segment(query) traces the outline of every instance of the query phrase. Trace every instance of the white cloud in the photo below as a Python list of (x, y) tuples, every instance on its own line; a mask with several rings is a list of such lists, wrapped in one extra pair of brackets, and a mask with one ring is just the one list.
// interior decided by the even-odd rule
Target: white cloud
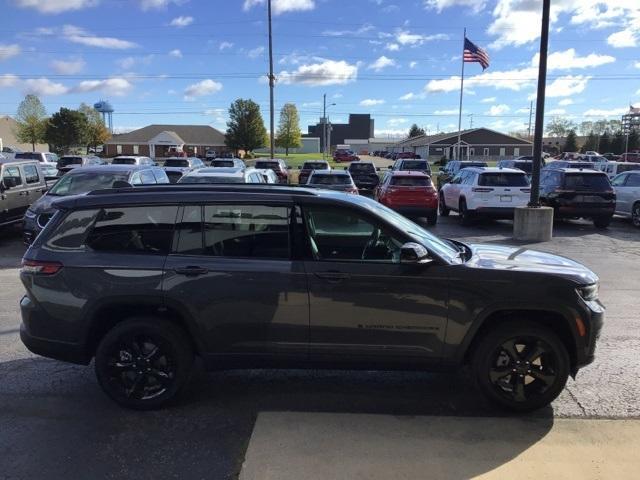
[(167, 8), (169, 4), (173, 3), (174, 4), (179, 5), (186, 2), (188, 0), (140, 0), (140, 5), (141, 9), (145, 11), (154, 9), (158, 10)]
[[(570, 76), (559, 77), (546, 87), (546, 98), (565, 97), (581, 93), (584, 91), (591, 77), (582, 75), (574, 76), (568, 75)], [(532, 100), (536, 97), (533, 95), (529, 97)]]
[(573, 100), (569, 98), (565, 98), (565, 99), (560, 100), (558, 104), (561, 106), (567, 106), (573, 104), (574, 102)]
[(361, 106), (373, 106), (380, 105), (385, 103), (385, 100), (381, 99), (364, 99), (358, 104)]
[(182, 58), (183, 56), (183, 55), (180, 49), (174, 49), (168, 52), (169, 57), (170, 56), (176, 58)]
[(10, 74), (2, 74), (4, 75), (0, 75), (0, 88), (14, 87), (19, 81), (19, 79), (16, 75)]
[(561, 108), (554, 108), (556, 109), (552, 109), (545, 113), (549, 115), (562, 115), (566, 114), (566, 110)]
[(398, 44), (394, 43), (390, 43), (385, 46), (386, 51), (387, 50), (392, 51), (398, 51), (400, 48)]
[(403, 46), (418, 46), (424, 44), (425, 42), (437, 40), (445, 40), (449, 39), (449, 36), (445, 34), (441, 34), (425, 35), (413, 33), (412, 34), (409, 30), (397, 29), (395, 33), (395, 42)]
[(36, 79), (28, 79), (23, 81), (22, 84), (23, 91), (28, 94), (34, 94), (39, 96), (58, 95), (68, 93), (69, 89), (61, 83), (56, 83), (46, 78), (40, 78)]
[(409, 121), (405, 118), (391, 118), (387, 120), (387, 126), (391, 127), (395, 127), (405, 124)]
[(416, 94), (412, 93), (414, 92), (410, 92), (406, 94), (399, 97), (399, 100), (405, 101), (412, 100), (416, 98)]
[[(602, 55), (594, 53), (582, 57), (577, 56), (574, 48), (570, 48), (564, 51), (552, 52), (547, 59), (547, 68), (550, 70), (558, 70), (581, 69), (595, 67), (615, 62), (615, 57), (608, 55)], [(537, 68), (539, 64), (539, 53), (536, 53), (531, 60), (531, 66)]]
[(376, 71), (380, 71), (387, 67), (394, 66), (396, 65), (396, 61), (383, 55), (381, 56), (367, 67), (368, 69), (372, 69)]
[(227, 113), (226, 109), (220, 108), (215, 108), (211, 109), (204, 110), (204, 115), (210, 116), (214, 117), (212, 123), (217, 126), (222, 127), (226, 124), (226, 117)]
[[(481, 74), (465, 78), (464, 89), (475, 87), (492, 87), (496, 89), (504, 89), (518, 91), (533, 86), (537, 78), (537, 69), (533, 68), (526, 68), (507, 71), (487, 71)], [(425, 86), (426, 93), (435, 93), (455, 91), (460, 89), (460, 76), (452, 76), (445, 79), (429, 81)]]
[(630, 28), (628, 28), (612, 34), (608, 36), (607, 41), (608, 44), (616, 48), (634, 47), (638, 45), (639, 37), (637, 31)]
[(21, 50), (20, 46), (16, 44), (0, 44), (0, 61), (6, 60), (19, 54)]
[(424, 4), (426, 8), (436, 9), (440, 13), (443, 9), (455, 6), (467, 7), (476, 13), (482, 10), (486, 4), (486, 0), (424, 0)]
[(265, 50), (265, 46), (259, 46), (253, 49), (252, 49), (247, 52), (247, 56), (252, 59), (256, 59), (257, 58), (263, 54)]
[(83, 93), (88, 92), (102, 92), (109, 95), (118, 96), (123, 96), (129, 93), (133, 86), (131, 82), (125, 78), (117, 77), (100, 80), (88, 80), (80, 82), (77, 86), (72, 89), (75, 92), (79, 92)]
[(224, 51), (225, 49), (229, 49), (233, 47), (234, 44), (230, 42), (226, 41), (224, 41), (220, 43), (219, 48), (220, 51)]
[(58, 74), (65, 74), (70, 75), (80, 73), (84, 68), (86, 64), (84, 60), (79, 58), (80, 59), (66, 60), (53, 60), (50, 64), (51, 68)]
[(375, 137), (379, 137), (398, 138), (398, 139), (407, 137), (407, 129), (395, 129), (391, 128), (389, 129), (375, 129), (374, 133)]
[(413, 61), (409, 62), (409, 68), (413, 69), (414, 68), (418, 65), (418, 62), (416, 61)]
[(458, 109), (446, 109), (444, 110), (437, 110), (433, 112), (436, 115), (458, 115), (459, 112)]
[(375, 28), (371, 23), (365, 23), (359, 28), (355, 30), (330, 30), (322, 31), (323, 35), (334, 36), (343, 36), (347, 35), (349, 36), (358, 35), (362, 35), (366, 33)]
[(339, 93), (336, 93), (331, 97), (335, 99), (342, 98), (344, 95), (343, 94), (338, 92)]
[(224, 86), (220, 83), (210, 79), (207, 79), (200, 82), (191, 85), (187, 87), (184, 91), (184, 99), (189, 101), (193, 100), (197, 97), (209, 95), (219, 92)]
[(586, 110), (583, 114), (583, 116), (588, 117), (618, 117), (629, 112), (628, 107), (622, 107), (620, 108), (616, 108), (607, 110), (603, 109), (592, 109)]
[(486, 97), (488, 98), (483, 98), (481, 101), (481, 103), (494, 103), (496, 101), (496, 97)]
[[(272, 5), (272, 11), (274, 15), (278, 15), (282, 13), (293, 11), (304, 11), (313, 10), (315, 7), (315, 0), (273, 0)], [(257, 5), (264, 5), (267, 0), (244, 0), (243, 9), (246, 11)]]
[(71, 25), (65, 25), (62, 30), (62, 34), (65, 39), (71, 42), (83, 45), (109, 49), (128, 49), (136, 47), (138, 45), (132, 42), (111, 37), (100, 37), (90, 33), (79, 27)]
[(510, 111), (510, 107), (508, 105), (504, 104), (498, 104), (490, 107), (490, 109), (485, 113), (492, 116), (494, 116), (501, 115)]
[(135, 64), (141, 63), (145, 65), (149, 65), (151, 63), (155, 56), (154, 54), (150, 54), (145, 56), (139, 57), (130, 56), (119, 59), (115, 62), (120, 68), (124, 70), (128, 70), (132, 68)]
[(350, 64), (345, 61), (324, 60), (320, 63), (300, 65), (296, 70), (291, 72), (285, 71), (280, 72), (278, 79), (279, 84), (301, 84), (311, 86), (322, 86), (338, 84), (346, 84), (352, 82), (357, 78), (358, 70), (358, 66), (354, 64)]
[(31, 8), (35, 9), (41, 13), (50, 14), (55, 14), (67, 11), (80, 10), (85, 8), (92, 7), (98, 4), (98, 0), (16, 0), (16, 4), (20, 7), (27, 8)]
[(315, 107), (319, 107), (323, 105), (322, 102), (318, 101), (313, 101), (315, 102), (308, 102), (302, 103), (301, 107), (308, 108)]
[(194, 19), (193, 17), (189, 16), (180, 16), (175, 18), (171, 21), (169, 25), (181, 28), (188, 26), (193, 23)]

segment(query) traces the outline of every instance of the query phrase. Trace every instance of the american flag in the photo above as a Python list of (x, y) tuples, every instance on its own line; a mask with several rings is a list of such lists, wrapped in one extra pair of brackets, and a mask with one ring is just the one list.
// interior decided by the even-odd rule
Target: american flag
[(483, 69), (484, 70), (489, 67), (489, 56), (487, 52), (483, 49), (477, 46), (472, 42), (465, 37), (464, 43), (463, 60), (464, 62), (473, 63), (480, 63)]

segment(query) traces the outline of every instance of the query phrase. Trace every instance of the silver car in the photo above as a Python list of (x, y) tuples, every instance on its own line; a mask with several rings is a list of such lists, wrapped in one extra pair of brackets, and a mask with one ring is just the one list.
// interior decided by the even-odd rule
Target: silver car
[(611, 183), (614, 188), (616, 195), (616, 199), (615, 214), (623, 216), (631, 219), (634, 226), (640, 227), (640, 169), (629, 171), (619, 174), (613, 179)]

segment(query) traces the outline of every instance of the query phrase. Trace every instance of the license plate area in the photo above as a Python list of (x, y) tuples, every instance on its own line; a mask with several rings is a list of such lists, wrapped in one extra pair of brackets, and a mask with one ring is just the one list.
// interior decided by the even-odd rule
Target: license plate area
[(512, 202), (512, 195), (500, 195), (500, 202), (505, 202), (503, 203)]

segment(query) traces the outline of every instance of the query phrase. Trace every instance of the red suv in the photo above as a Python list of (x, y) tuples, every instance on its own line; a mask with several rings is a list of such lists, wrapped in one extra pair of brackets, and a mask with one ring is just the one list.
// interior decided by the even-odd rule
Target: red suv
[(257, 160), (255, 163), (255, 168), (260, 169), (269, 169), (274, 171), (278, 177), (279, 183), (284, 184), (289, 184), (289, 174), (288, 170), (290, 169), (282, 159), (269, 159), (267, 160)]
[(418, 171), (389, 171), (385, 176), (382, 182), (375, 192), (374, 198), (384, 205), (406, 216), (425, 217), (429, 225), (437, 224), (438, 195), (428, 174)]
[(333, 155), (333, 160), (337, 163), (343, 162), (348, 162), (359, 161), (360, 159), (352, 150), (340, 149), (336, 149)]

